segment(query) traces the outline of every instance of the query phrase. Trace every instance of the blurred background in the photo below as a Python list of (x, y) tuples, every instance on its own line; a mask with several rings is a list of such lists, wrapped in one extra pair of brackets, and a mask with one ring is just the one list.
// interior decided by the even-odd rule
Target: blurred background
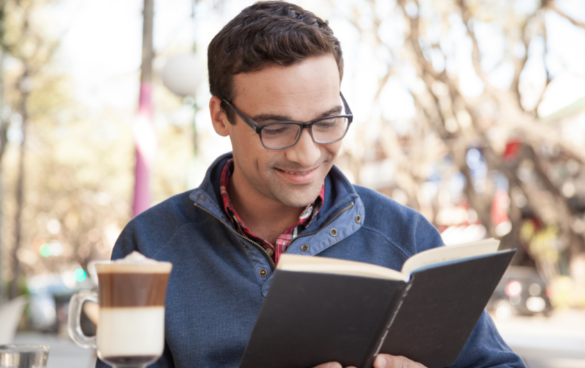
[[(531, 367), (585, 367), (585, 95), (585, 0), (300, 0), (295, 2), (327, 20), (342, 44), (346, 64), (341, 90), (356, 115), (336, 163), (353, 183), (372, 188), (422, 213), (441, 233), (447, 245), (493, 237), (501, 239), (502, 248), (518, 248), (515, 260), (488, 305), (502, 334)], [(20, 329), (15, 341), (47, 340), (57, 347), (48, 363), (54, 367), (90, 367), (94, 356), (68, 344), (65, 327), (68, 299), (75, 291), (95, 287), (89, 275), (92, 261), (108, 259), (117, 236), (133, 215), (171, 196), (198, 186), (212, 160), (230, 149), (229, 139), (216, 136), (209, 120), (206, 52), (209, 41), (223, 26), (253, 0), (0, 0), (0, 330)]]

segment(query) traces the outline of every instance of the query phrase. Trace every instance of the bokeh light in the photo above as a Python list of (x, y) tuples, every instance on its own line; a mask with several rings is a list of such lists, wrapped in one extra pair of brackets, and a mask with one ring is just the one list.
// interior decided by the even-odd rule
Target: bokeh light
[(45, 258), (51, 256), (52, 252), (51, 245), (47, 243), (43, 243), (45, 244), (42, 244), (39, 250), (40, 255)]
[(83, 282), (87, 278), (87, 274), (86, 271), (81, 268), (79, 268), (74, 271), (74, 276), (76, 281), (79, 282)]

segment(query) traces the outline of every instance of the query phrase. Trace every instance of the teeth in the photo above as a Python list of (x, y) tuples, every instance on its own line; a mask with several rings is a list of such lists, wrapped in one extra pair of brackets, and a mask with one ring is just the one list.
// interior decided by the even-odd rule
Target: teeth
[(282, 170), (283, 172), (294, 175), (305, 175), (309, 173), (310, 171), (300, 173), (294, 172), (290, 172), (283, 170)]

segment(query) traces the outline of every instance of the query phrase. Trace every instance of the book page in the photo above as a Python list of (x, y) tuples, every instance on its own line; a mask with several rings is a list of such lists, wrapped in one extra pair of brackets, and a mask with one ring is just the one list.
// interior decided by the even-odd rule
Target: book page
[(368, 277), (384, 279), (407, 281), (407, 276), (397, 271), (383, 267), (359, 262), (336, 259), (323, 257), (294, 255), (290, 254), (283, 254), (280, 258), (276, 269), (288, 271), (321, 273)]
[(477, 256), (497, 252), (499, 245), (499, 240), (491, 238), (474, 242), (455, 245), (444, 246), (424, 251), (413, 256), (406, 261), (402, 268), (402, 273), (408, 275), (418, 268), (429, 265), (443, 262)]

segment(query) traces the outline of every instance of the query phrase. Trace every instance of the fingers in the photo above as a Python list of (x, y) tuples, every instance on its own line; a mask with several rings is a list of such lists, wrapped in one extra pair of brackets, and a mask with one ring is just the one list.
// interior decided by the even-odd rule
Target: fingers
[[(421, 364), (408, 359), (402, 356), (393, 356), (386, 354), (379, 354), (374, 362), (374, 368), (427, 368)], [(343, 368), (342, 365), (336, 362), (328, 362), (315, 367), (313, 368)], [(356, 368), (354, 367), (345, 367), (348, 368)]]
[(340, 363), (334, 362), (330, 362), (326, 363), (319, 365), (313, 368), (343, 368)]
[(386, 354), (379, 354), (374, 362), (374, 368), (427, 368), (421, 364), (408, 359), (402, 356), (393, 356)]

